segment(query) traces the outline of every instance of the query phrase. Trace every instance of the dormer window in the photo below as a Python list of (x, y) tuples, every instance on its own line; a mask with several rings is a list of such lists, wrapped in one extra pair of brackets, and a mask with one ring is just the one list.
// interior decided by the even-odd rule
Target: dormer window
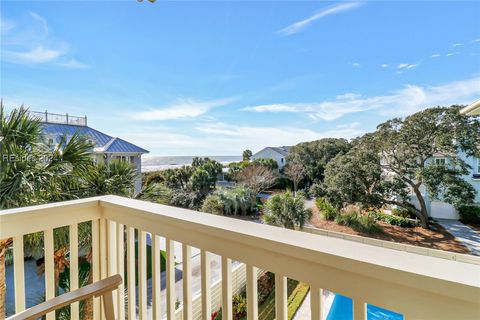
[(435, 165), (445, 165), (446, 163), (446, 158), (435, 158), (434, 161), (435, 161)]

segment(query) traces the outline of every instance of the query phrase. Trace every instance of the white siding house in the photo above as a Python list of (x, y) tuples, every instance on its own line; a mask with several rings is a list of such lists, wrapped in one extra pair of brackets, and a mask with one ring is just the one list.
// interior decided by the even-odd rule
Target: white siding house
[(279, 169), (281, 169), (285, 166), (286, 162), (286, 158), (289, 154), (290, 146), (284, 146), (280, 147), (266, 147), (263, 149), (252, 155), (252, 160), (259, 159), (271, 159), (275, 160), (278, 164)]
[[(422, 188), (422, 193), (425, 199), (429, 215), (434, 218), (455, 219), (459, 219), (459, 216), (456, 210), (452, 205), (440, 200), (431, 198), (425, 188)], [(476, 203), (480, 204), (480, 158), (468, 156), (464, 153), (460, 153), (459, 156), (463, 161), (471, 167), (470, 172), (466, 175), (463, 176), (464, 180), (471, 184), (477, 192), (475, 200)], [(480, 116), (480, 100), (479, 100), (466, 107), (461, 110), (461, 113), (471, 115)], [(435, 155), (432, 160), (439, 164), (448, 164), (448, 158), (441, 155)], [(412, 196), (412, 203), (418, 207), (418, 202), (415, 196)]]
[[(450, 204), (445, 202), (440, 199), (432, 199), (424, 187), (422, 185), (421, 190), (424, 197), (429, 215), (431, 218), (454, 219), (459, 219), (458, 211)], [(475, 200), (476, 203), (480, 204), (480, 159), (475, 157), (469, 157), (464, 153), (460, 153), (459, 157), (468, 164), (471, 168), (470, 172), (466, 175), (463, 176), (464, 180), (471, 184), (477, 192)], [(447, 157), (440, 155), (435, 155), (432, 160), (439, 164), (444, 164), (448, 165), (449, 161)], [(419, 207), (418, 202), (415, 196), (412, 194), (412, 202), (418, 209)]]

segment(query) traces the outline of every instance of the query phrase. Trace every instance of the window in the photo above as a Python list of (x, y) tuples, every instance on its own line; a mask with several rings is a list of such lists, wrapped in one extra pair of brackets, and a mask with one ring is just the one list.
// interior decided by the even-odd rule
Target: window
[(480, 158), (477, 158), (477, 173), (480, 174)]
[(446, 163), (446, 159), (444, 158), (435, 158), (435, 165), (445, 165)]
[(281, 158), (281, 162), (283, 165), (284, 161), (284, 158)]

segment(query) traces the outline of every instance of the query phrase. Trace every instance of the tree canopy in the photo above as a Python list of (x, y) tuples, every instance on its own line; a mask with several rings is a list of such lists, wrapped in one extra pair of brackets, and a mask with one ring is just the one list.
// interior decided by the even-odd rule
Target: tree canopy
[(253, 154), (251, 150), (247, 149), (243, 151), (242, 155), (243, 161), (250, 161), (251, 158)]
[(287, 163), (290, 161), (296, 161), (302, 164), (305, 170), (306, 178), (310, 183), (318, 183), (323, 181), (325, 168), (328, 163), (339, 154), (344, 154), (350, 149), (350, 145), (348, 141), (344, 139), (328, 138), (327, 138), (314, 141), (301, 143), (291, 148), (288, 156), (287, 157)]
[(352, 204), (359, 203), (365, 207), (378, 207), (382, 205), (385, 187), (383, 182), (382, 169), (380, 163), (380, 155), (375, 150), (375, 146), (373, 146), (371, 141), (372, 135), (368, 134), (363, 137), (352, 141), (353, 148), (345, 154), (339, 155), (327, 164), (325, 171), (325, 177), (323, 186), (325, 195), (329, 202), (339, 208), (347, 204)]
[[(468, 173), (469, 167), (462, 158), (462, 154), (469, 156), (478, 155), (480, 143), (480, 123), (479, 118), (460, 114), (460, 106), (430, 108), (413, 114), (403, 119), (397, 118), (385, 122), (379, 125), (374, 133), (368, 134), (355, 142), (352, 151), (338, 157), (327, 166), (324, 187), (331, 201), (350, 203), (359, 201), (369, 205), (393, 204), (407, 209), (418, 217), (423, 227), (428, 227), (428, 211), (422, 188), (425, 188), (433, 199), (440, 199), (456, 206), (473, 202), (475, 195), (475, 189), (461, 177)], [(415, 208), (411, 203), (411, 193), (418, 199), (419, 208)], [(433, 159), (439, 156), (445, 158), (447, 163), (437, 164)]]

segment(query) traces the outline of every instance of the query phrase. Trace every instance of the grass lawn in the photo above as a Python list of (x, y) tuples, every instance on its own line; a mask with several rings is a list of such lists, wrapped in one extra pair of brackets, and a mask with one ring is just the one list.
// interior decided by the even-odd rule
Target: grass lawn
[[(309, 288), (307, 284), (290, 279), (289, 278), (287, 282), (288, 306), (288, 320), (292, 319), (294, 315), (302, 303), (306, 296), (308, 292)], [(275, 290), (272, 291), (263, 303), (259, 307), (259, 320), (271, 320), (275, 319)]]

